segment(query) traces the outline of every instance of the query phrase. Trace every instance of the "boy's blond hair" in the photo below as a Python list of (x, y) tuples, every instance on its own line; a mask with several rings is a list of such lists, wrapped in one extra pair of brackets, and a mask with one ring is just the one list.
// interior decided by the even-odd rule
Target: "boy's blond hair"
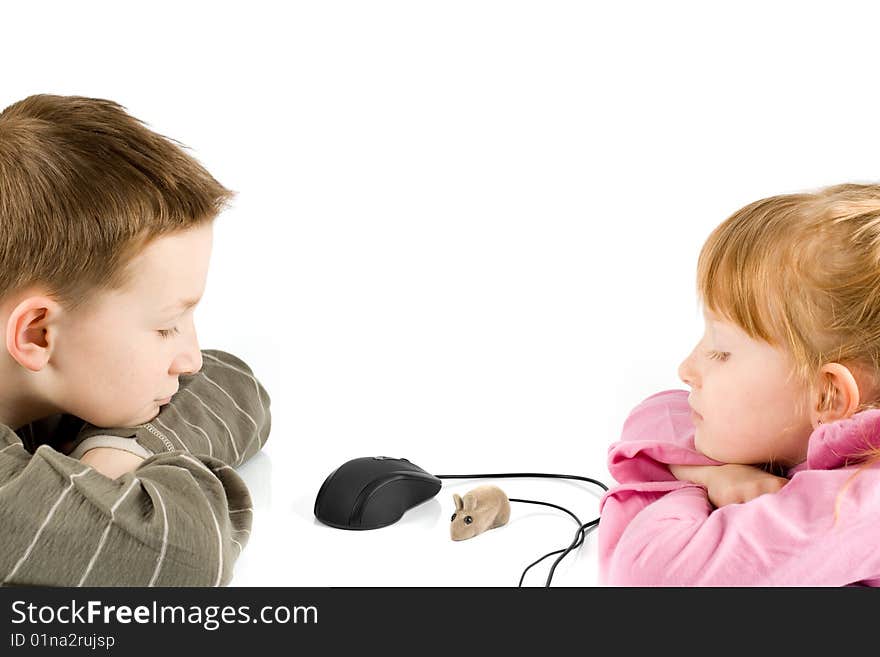
[(123, 289), (131, 279), (130, 262), (155, 238), (213, 220), (236, 194), (222, 186), (179, 143), (152, 131), (117, 103), (106, 99), (41, 94), (30, 96), (5, 108), (0, 115), (0, 302), (19, 290), (35, 285), (44, 285), (50, 295), (71, 312), (88, 303), (98, 291)]
[[(834, 388), (827, 379), (817, 386), (818, 371), (824, 363), (837, 362), (851, 368), (865, 396), (856, 411), (880, 407), (880, 260), (880, 185), (848, 183), (826, 187), (816, 191), (773, 196), (746, 205), (724, 221), (709, 236), (700, 253), (697, 268), (697, 293), (705, 307), (742, 328), (750, 337), (783, 349), (791, 357), (792, 373), (803, 390), (808, 391), (804, 399), (820, 394), (819, 412), (830, 409), (834, 402)], [(867, 459), (857, 473), (880, 457), (880, 449), (871, 447), (866, 435), (866, 449), (854, 460)]]

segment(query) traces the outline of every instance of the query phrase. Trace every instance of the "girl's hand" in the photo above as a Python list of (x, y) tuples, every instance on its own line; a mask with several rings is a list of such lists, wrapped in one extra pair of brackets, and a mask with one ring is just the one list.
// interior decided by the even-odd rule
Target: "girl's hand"
[(685, 465), (669, 465), (670, 470), (677, 479), (690, 481), (706, 486), (709, 501), (717, 508), (729, 504), (744, 503), (763, 494), (779, 492), (790, 480), (773, 475), (756, 466), (740, 464), (723, 464), (719, 465), (691, 466)]

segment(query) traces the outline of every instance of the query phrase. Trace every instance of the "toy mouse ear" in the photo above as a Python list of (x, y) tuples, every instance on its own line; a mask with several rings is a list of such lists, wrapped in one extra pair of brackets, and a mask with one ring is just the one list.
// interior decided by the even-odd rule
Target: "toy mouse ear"
[(457, 494), (453, 494), (454, 501), (455, 503), (456, 511), (460, 511), (463, 507), (463, 505), (461, 497)]

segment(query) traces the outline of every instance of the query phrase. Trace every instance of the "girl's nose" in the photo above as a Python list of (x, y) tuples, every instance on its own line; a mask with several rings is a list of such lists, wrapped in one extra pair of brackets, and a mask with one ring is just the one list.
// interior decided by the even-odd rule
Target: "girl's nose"
[(685, 384), (691, 387), (694, 387), (694, 383), (695, 375), (692, 368), (692, 354), (683, 360), (678, 369), (678, 376)]

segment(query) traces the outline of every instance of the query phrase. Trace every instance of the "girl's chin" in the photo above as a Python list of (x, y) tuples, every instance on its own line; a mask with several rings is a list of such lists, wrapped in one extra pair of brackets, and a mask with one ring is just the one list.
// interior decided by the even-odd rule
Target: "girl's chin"
[(709, 453), (711, 449), (707, 451), (705, 448), (705, 441), (701, 440), (698, 438), (700, 430), (698, 427), (695, 432), (694, 443), (695, 449), (703, 455), (714, 460), (721, 460), (714, 457)]

